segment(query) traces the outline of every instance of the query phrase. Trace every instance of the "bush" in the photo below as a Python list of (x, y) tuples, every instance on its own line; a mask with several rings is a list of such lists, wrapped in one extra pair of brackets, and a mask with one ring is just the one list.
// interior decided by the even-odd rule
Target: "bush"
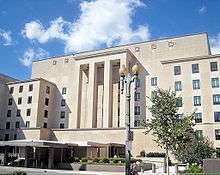
[(92, 162), (97, 163), (98, 163), (100, 162), (100, 158), (94, 157), (96, 158), (93, 158)]
[(189, 168), (190, 169), (186, 170), (186, 173), (203, 173), (203, 169), (202, 169), (201, 165), (196, 164), (192, 164)]
[(147, 157), (165, 157), (165, 153), (153, 152), (149, 152), (151, 153), (147, 153), (146, 156)]
[(125, 162), (125, 158), (113, 158), (111, 159), (113, 163), (124, 163)]
[(108, 158), (102, 158), (102, 162), (105, 163), (109, 163), (110, 161), (110, 159)]
[(79, 163), (80, 161), (81, 160), (77, 157), (70, 157), (69, 160), (70, 163)]
[(131, 163), (135, 163), (138, 162), (142, 163), (142, 160), (140, 159), (131, 159)]
[(86, 157), (85, 157), (81, 159), (81, 162), (85, 163), (88, 162), (88, 158)]

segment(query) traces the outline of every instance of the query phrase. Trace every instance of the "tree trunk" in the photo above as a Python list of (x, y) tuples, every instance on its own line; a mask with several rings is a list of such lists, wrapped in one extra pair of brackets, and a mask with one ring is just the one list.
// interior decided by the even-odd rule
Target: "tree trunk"
[(166, 145), (166, 162), (167, 174), (169, 175), (169, 158), (168, 149)]

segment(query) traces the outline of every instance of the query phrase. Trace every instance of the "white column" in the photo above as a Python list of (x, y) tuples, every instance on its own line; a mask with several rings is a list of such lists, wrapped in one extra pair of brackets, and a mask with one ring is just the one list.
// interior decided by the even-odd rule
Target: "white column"
[(104, 93), (103, 110), (103, 127), (105, 128), (112, 127), (112, 65), (110, 60), (106, 60), (104, 66)]

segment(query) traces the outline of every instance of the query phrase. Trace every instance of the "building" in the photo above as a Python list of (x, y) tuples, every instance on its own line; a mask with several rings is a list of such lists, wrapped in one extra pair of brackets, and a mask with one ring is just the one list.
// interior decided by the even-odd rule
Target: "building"
[(124, 156), (125, 130), (125, 94), (120, 94), (119, 69), (123, 64), (130, 68), (136, 63), (140, 64), (141, 70), (137, 84), (137, 90), (134, 94), (134, 83), (132, 87), (131, 112), (131, 125), (134, 132), (134, 139), (132, 147), (132, 156), (138, 156), (142, 150), (149, 152), (163, 152), (153, 140), (152, 136), (143, 134), (144, 129), (140, 127), (140, 122), (152, 117), (146, 106), (150, 104), (148, 98), (156, 92), (157, 87), (175, 90), (182, 98), (179, 104), (179, 112), (188, 114), (196, 111), (195, 128), (199, 136), (204, 135), (210, 138), (216, 148), (220, 148), (220, 100), (219, 75), (220, 55), (211, 55), (207, 33), (148, 41), (99, 50), (83, 52), (77, 54), (60, 56), (33, 62), (31, 80), (4, 82), (6, 88), (3, 94), (6, 95), (2, 108), (1, 139), (2, 150), (4, 157), (3, 163), (8, 162), (8, 152), (13, 152), (17, 155), (25, 157), (25, 165), (44, 166), (52, 167), (61, 162), (65, 162), (71, 156), (80, 157), (107, 156), (111, 157), (115, 155)]

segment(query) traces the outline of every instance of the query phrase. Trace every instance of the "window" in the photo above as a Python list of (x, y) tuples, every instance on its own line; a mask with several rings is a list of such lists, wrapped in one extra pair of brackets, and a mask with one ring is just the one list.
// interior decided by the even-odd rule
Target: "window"
[(17, 113), (16, 116), (19, 117), (21, 116), (21, 110), (19, 109), (17, 109)]
[(193, 89), (195, 90), (196, 89), (200, 89), (200, 80), (193, 80)]
[(23, 91), (23, 86), (19, 86), (19, 93), (22, 93)]
[(50, 87), (48, 86), (46, 86), (46, 93), (49, 94), (50, 94)]
[(135, 120), (134, 125), (134, 127), (138, 127), (141, 126), (141, 121), (139, 120)]
[(175, 81), (175, 91), (181, 91), (182, 89), (181, 81)]
[(60, 118), (65, 118), (65, 111), (61, 111), (60, 116)]
[(212, 88), (218, 88), (219, 86), (219, 78), (212, 78), (211, 80)]
[(137, 79), (136, 82), (136, 88), (140, 87), (140, 79)]
[(220, 103), (220, 94), (214, 94), (213, 97), (213, 104), (215, 105), (219, 105)]
[(203, 131), (201, 130), (196, 130), (195, 133), (196, 138), (199, 140), (201, 140), (203, 137)]
[(178, 120), (182, 120), (184, 117), (184, 115), (182, 114), (177, 114), (176, 117)]
[(155, 91), (152, 91), (151, 94), (151, 98), (155, 98), (157, 94), (157, 93), (156, 89)]
[(44, 118), (48, 118), (48, 111), (46, 110), (44, 110)]
[(11, 117), (11, 110), (8, 110), (7, 113), (7, 117)]
[(18, 105), (22, 104), (22, 98), (20, 96), (18, 99)]
[(174, 66), (174, 75), (180, 75), (181, 73), (181, 67), (179, 66)]
[(7, 141), (9, 140), (9, 134), (5, 134), (5, 136), (4, 140)]
[(12, 98), (9, 98), (8, 103), (9, 106), (12, 105)]
[(195, 113), (195, 123), (202, 123), (202, 113)]
[(135, 94), (135, 101), (140, 101), (140, 93), (139, 92), (135, 92), (134, 96)]
[(199, 64), (192, 64), (192, 73), (199, 73)]
[(26, 103), (31, 104), (32, 102), (32, 96), (29, 96), (28, 98), (28, 102)]
[(18, 120), (15, 124), (15, 128), (20, 128), (20, 122)]
[(10, 122), (6, 122), (6, 129), (10, 129)]
[(10, 87), (9, 93), (12, 94), (13, 94), (14, 90), (14, 87)]
[(135, 115), (140, 115), (140, 106), (135, 106)]
[(56, 65), (57, 63), (58, 62), (54, 60), (53, 63), (53, 65)]
[(61, 102), (61, 106), (65, 106), (66, 104), (65, 99), (62, 99)]
[(210, 62), (210, 67), (211, 71), (217, 71), (218, 69), (218, 67), (217, 62)]
[(43, 128), (47, 128), (47, 123), (45, 121), (43, 124)]
[(26, 121), (26, 128), (30, 128), (30, 121)]
[(152, 79), (151, 77), (151, 86), (157, 86), (157, 77), (153, 77)]
[(14, 134), (14, 140), (17, 140), (17, 134)]
[(64, 123), (60, 123), (60, 127), (61, 129), (64, 128)]
[(33, 91), (33, 84), (30, 84), (29, 87), (29, 92)]
[(178, 107), (182, 107), (183, 103), (182, 105), (182, 97), (178, 97), (176, 101), (176, 106)]
[(45, 105), (48, 106), (49, 104), (49, 99), (47, 98), (45, 98)]
[(66, 94), (67, 89), (68, 88), (64, 87), (62, 89), (62, 94)]
[(220, 122), (220, 112), (214, 112), (214, 121), (216, 122)]
[(201, 106), (201, 96), (194, 96), (194, 106)]
[(220, 129), (216, 129), (215, 132), (215, 138), (216, 140), (220, 140)]
[(26, 114), (26, 116), (31, 116), (31, 109), (27, 109)]

